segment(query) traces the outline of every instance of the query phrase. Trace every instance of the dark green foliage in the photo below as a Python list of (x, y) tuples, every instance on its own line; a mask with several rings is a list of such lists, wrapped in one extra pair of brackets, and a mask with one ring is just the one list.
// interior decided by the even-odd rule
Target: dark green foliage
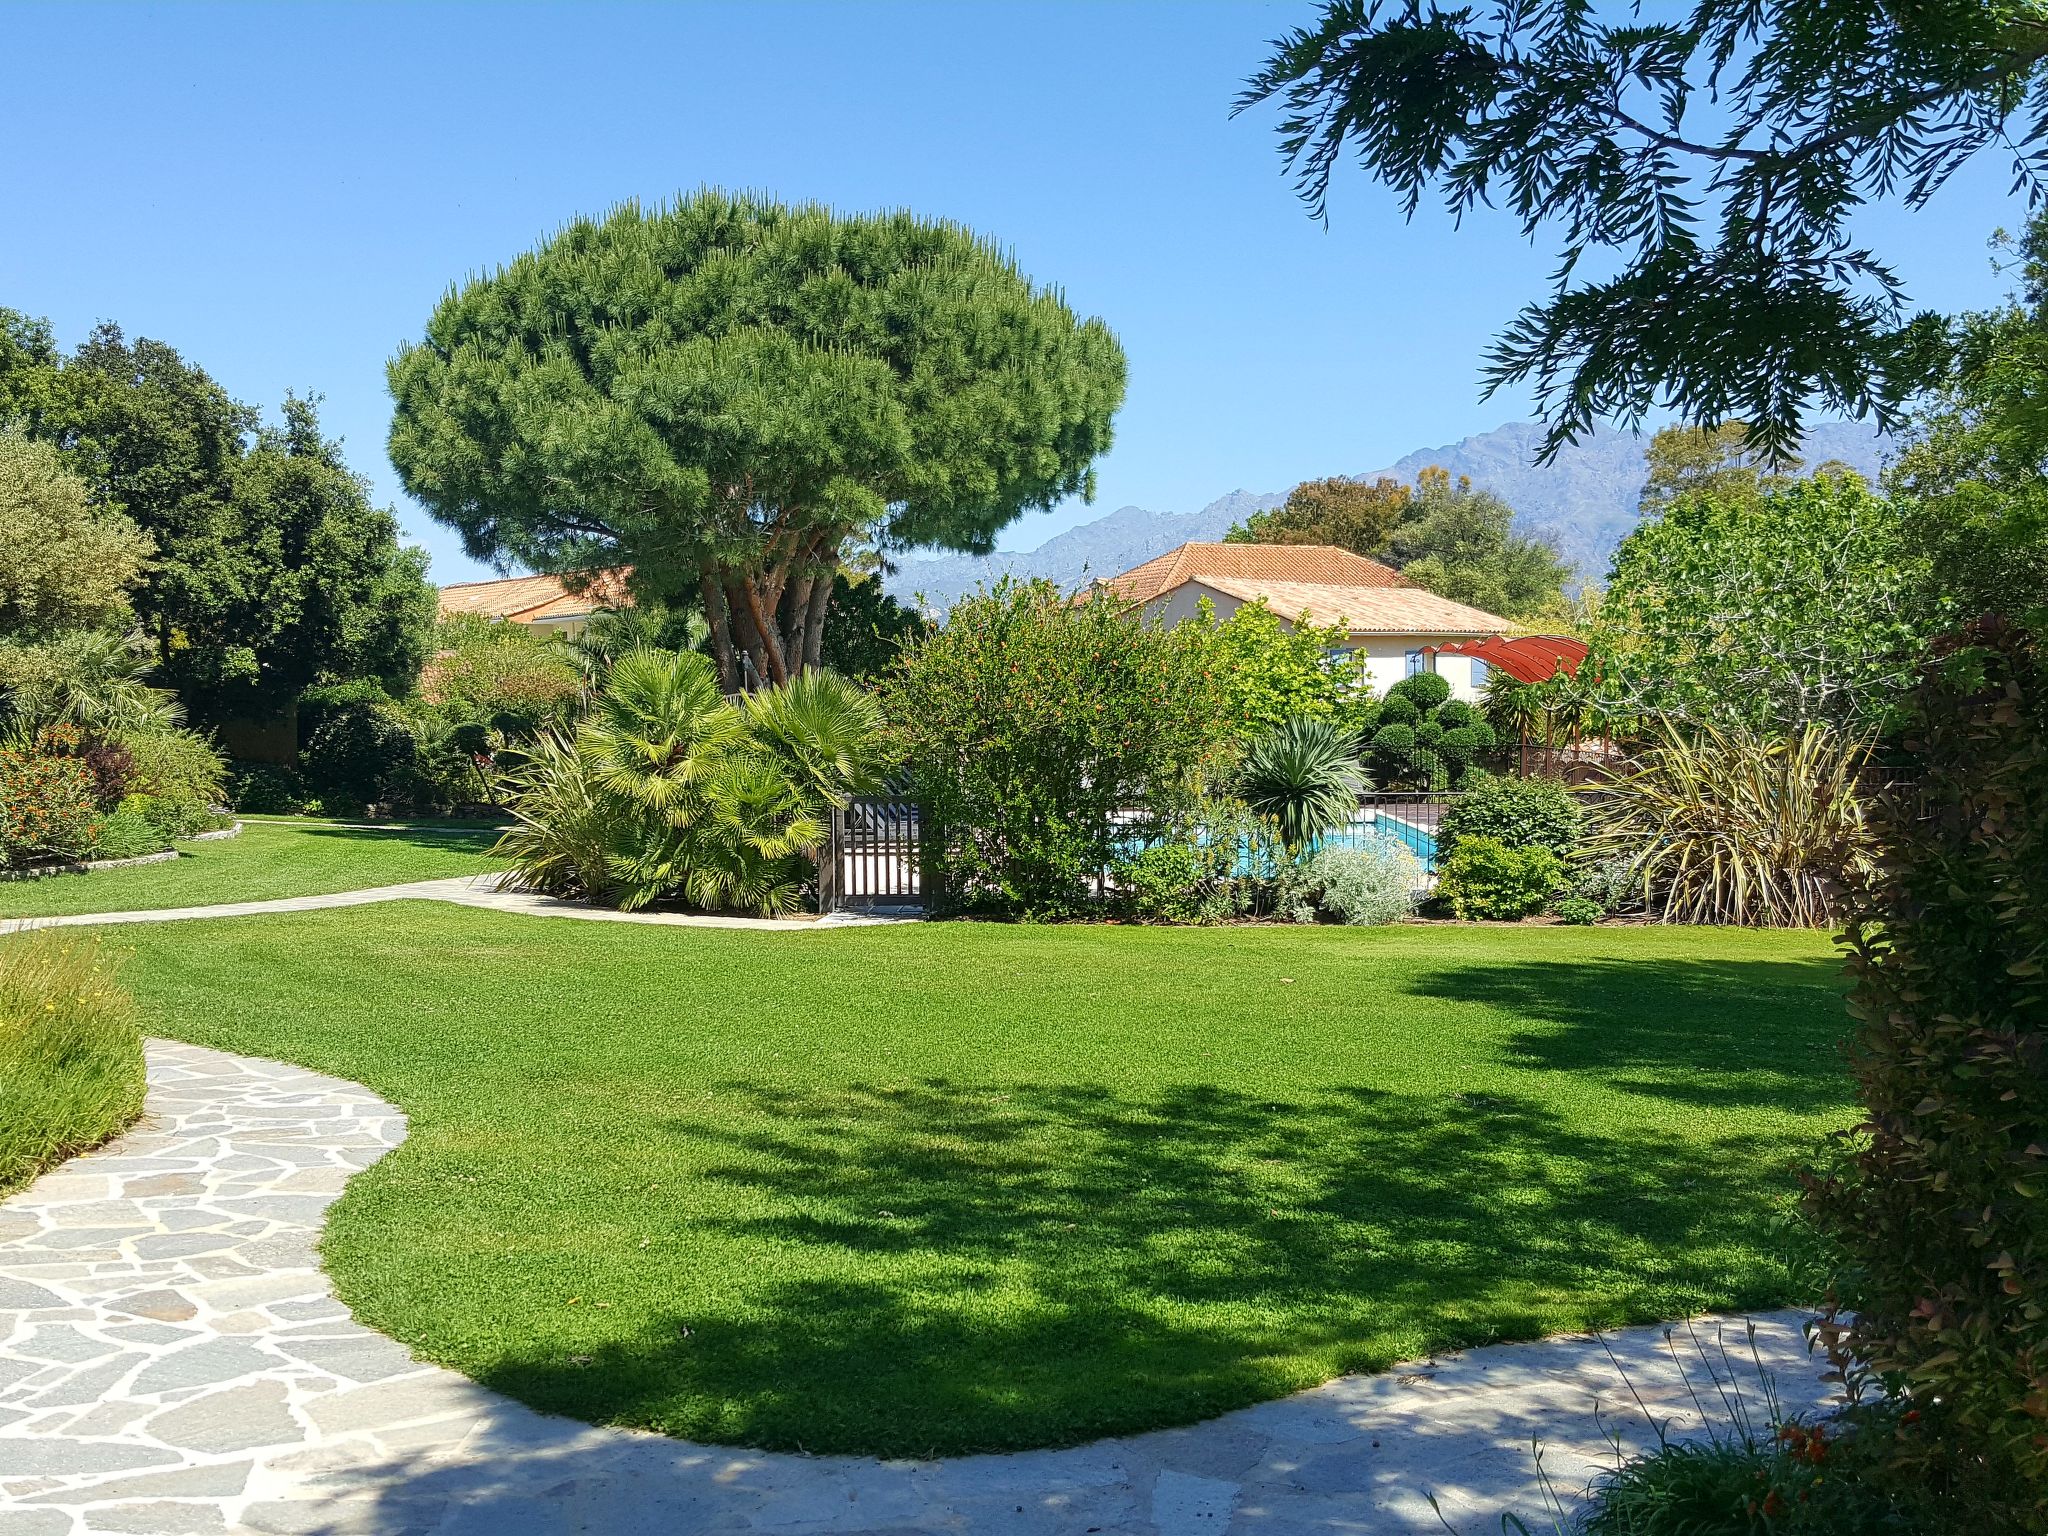
[(1198, 923), (1211, 914), (1208, 903), (1213, 874), (1210, 861), (1202, 850), (1187, 842), (1169, 842), (1150, 847), (1117, 863), (1115, 880), (1121, 903), (1131, 915), (1144, 920), (1178, 924)]
[[(136, 614), (158, 657), (157, 681), (176, 690), (196, 720), (271, 719), (309, 684), (325, 676), (375, 676), (395, 692), (409, 691), (424, 659), (435, 605), (421, 552), (400, 547), (394, 516), (369, 504), (366, 482), (346, 469), (336, 443), (322, 436), (313, 400), (287, 397), (282, 427), (264, 427), (255, 409), (232, 400), (214, 380), (160, 341), (128, 341), (116, 326), (101, 326), (66, 360), (50, 344), (0, 346), (0, 418), (14, 399), (31, 436), (54, 443), (100, 507), (124, 513), (156, 542), (156, 557), (133, 597)], [(47, 329), (0, 310), (0, 330), (47, 339)]]
[(888, 595), (877, 576), (851, 580), (842, 571), (834, 575), (830, 625), (826, 630), (821, 657), (824, 668), (859, 681), (873, 682), (895, 662), (903, 646), (927, 633), (932, 625), (920, 612)]
[(1296, 854), (1354, 818), (1365, 780), (1353, 755), (1351, 734), (1326, 717), (1295, 716), (1249, 744), (1238, 774), (1239, 794), (1250, 809), (1271, 823), (1287, 851)]
[(1439, 862), (1435, 897), (1459, 919), (1515, 921), (1544, 911), (1563, 884), (1565, 870), (1550, 848), (1532, 845), (1513, 849), (1494, 837), (1466, 834)]
[(299, 696), (296, 719), (300, 749), (304, 750), (320, 727), (336, 716), (349, 710), (387, 708), (394, 702), (379, 682), (368, 677), (322, 684), (307, 689)]
[[(1205, 664), (1206, 642), (1195, 625), (1167, 630), (1128, 618), (1108, 603), (1069, 604), (1049, 583), (1006, 584), (961, 599), (943, 626), (906, 648), (900, 669), (884, 683), (883, 704), (899, 760), (936, 827), (943, 899), (954, 907), (1036, 917), (1073, 915), (1096, 904), (1091, 886), (1129, 844), (1161, 838), (1181, 823), (1192, 806), (1198, 774), (1221, 755), (1229, 732), (1217, 684)], [(1119, 812), (1137, 812), (1135, 822), (1114, 822)]]
[(1921, 1415), (1914, 1434), (1900, 1436), (1895, 1455), (1976, 1487), (2021, 1487), (2020, 1505), (2037, 1521), (2048, 1506), (2048, 1131), (2048, 660), (2039, 637), (2001, 620), (1984, 620), (1942, 645), (1910, 704), (1909, 738), (1918, 766), (1914, 790), (1883, 799), (1873, 813), (1882, 860), (1877, 875), (1852, 895), (1847, 931), (1856, 1029), (1848, 1053), (1866, 1108), (1852, 1175), (1812, 1180), (1810, 1206), (1847, 1257), (1824, 1336)]
[(2009, 146), (2020, 182), (2031, 185), (2042, 169), (2048, 29), (2034, 6), (1954, 0), (1902, 6), (1879, 0), (1760, 7), (1751, 0), (1702, 0), (1685, 7), (1512, 6), (1463, 8), (1325, 0), (1317, 23), (1282, 38), (1239, 105), (1281, 101), (1283, 149), (1313, 210), (1320, 213), (1333, 171), (1352, 153), (1412, 211), (1432, 189), (1460, 216), (1483, 202), (1511, 209), (1527, 234), (1563, 231), (1557, 283), (1547, 301), (1527, 307), (1493, 349), (1488, 388), (1530, 384), (1549, 427), (1546, 456), (1603, 416), (1635, 422), (1654, 406), (1706, 424), (1746, 418), (1752, 443), (1769, 456), (1795, 450), (1808, 400), (1896, 427), (1938, 348), (1938, 322), (1910, 322), (1895, 274), (1850, 235), (1849, 220), (1869, 201), (1896, 196), (1918, 208), (1980, 147)]
[(1420, 714), (1428, 714), (1436, 710), (1450, 699), (1450, 682), (1442, 674), (1431, 672), (1418, 672), (1391, 685), (1387, 692), (1388, 699), (1404, 699), (1413, 705)]
[(286, 765), (256, 762), (232, 763), (227, 778), (227, 796), (230, 807), (235, 811), (261, 815), (297, 814), (318, 805), (317, 797), (301, 772)]
[(1436, 833), (1439, 850), (1449, 852), (1464, 836), (1488, 836), (1511, 848), (1538, 846), (1547, 848), (1561, 861), (1570, 861), (1577, 851), (1584, 818), (1577, 796), (1561, 782), (1554, 779), (1480, 775), (1468, 782), (1464, 795), (1444, 815)]
[(350, 703), (335, 707), (309, 736), (300, 761), (308, 783), (329, 807), (357, 807), (389, 803), (408, 788), (418, 755), (416, 738), (407, 721), (390, 708), (373, 704)]
[(765, 683), (820, 663), (832, 577), (850, 540), (983, 551), (1018, 514), (1092, 491), (1091, 463), (1106, 447), (1125, 383), (1122, 350), (1100, 321), (1081, 321), (1053, 291), (1035, 287), (996, 245), (956, 225), (900, 212), (859, 217), (707, 190), (653, 209), (626, 203), (599, 220), (577, 219), (536, 250), (451, 292), (388, 369), (397, 406), (389, 450), (408, 490), (462, 534), (470, 553), (557, 571), (630, 563), (646, 596), (701, 600), (725, 690), (741, 688), (746, 664)]
[(1853, 1410), (1842, 1418), (1809, 1424), (1788, 1420), (1770, 1433), (1717, 1433), (1704, 1442), (1670, 1441), (1594, 1479), (1592, 1504), (1575, 1530), (1579, 1536), (1963, 1536), (2020, 1536), (2015, 1528), (1977, 1518), (1941, 1491), (1894, 1476), (1883, 1460), (1894, 1425), (1884, 1411)]

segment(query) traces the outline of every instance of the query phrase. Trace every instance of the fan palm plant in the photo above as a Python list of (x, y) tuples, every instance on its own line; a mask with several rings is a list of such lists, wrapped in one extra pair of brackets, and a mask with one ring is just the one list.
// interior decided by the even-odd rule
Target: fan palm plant
[(1239, 772), (1239, 794), (1252, 811), (1273, 824), (1289, 856), (1297, 856), (1335, 828), (1348, 825), (1357, 811), (1358, 797), (1367, 780), (1352, 754), (1350, 735), (1329, 718), (1295, 715), (1254, 741), (1246, 751)]
[(123, 637), (104, 631), (72, 631), (38, 644), (0, 643), (0, 698), (4, 698), (5, 729), (9, 737), (27, 741), (45, 726), (66, 721), (102, 735), (172, 730), (183, 724), (185, 711), (172, 694), (145, 682), (155, 663)]
[(747, 735), (781, 762), (815, 813), (844, 807), (854, 795), (876, 792), (881, 786), (884, 763), (880, 709), (872, 693), (830, 672), (812, 671), (751, 696), (745, 712)]
[(1830, 921), (1836, 895), (1846, 882), (1866, 875), (1871, 857), (1857, 790), (1857, 773), (1868, 757), (1869, 740), (1817, 722), (1782, 736), (1740, 727), (1699, 726), (1685, 735), (1666, 722), (1658, 742), (1640, 755), (1632, 771), (1589, 799), (1593, 827), (1583, 847), (1590, 859), (1621, 858), (1651, 909), (1666, 921), (1754, 926), (1822, 926)]

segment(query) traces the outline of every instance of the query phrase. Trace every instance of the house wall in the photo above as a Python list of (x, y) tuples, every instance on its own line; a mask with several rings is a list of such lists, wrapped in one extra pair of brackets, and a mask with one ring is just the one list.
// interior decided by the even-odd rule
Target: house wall
[(1201, 600), (1206, 597), (1213, 607), (1216, 618), (1221, 622), (1243, 605), (1241, 600), (1229, 594), (1211, 590), (1191, 580), (1161, 595), (1145, 605), (1144, 615), (1168, 627), (1198, 617)]

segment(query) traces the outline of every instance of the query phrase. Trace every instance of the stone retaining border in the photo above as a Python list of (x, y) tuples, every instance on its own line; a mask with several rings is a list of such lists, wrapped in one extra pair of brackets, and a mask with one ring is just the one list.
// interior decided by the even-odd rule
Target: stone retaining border
[[(149, 865), (177, 860), (181, 855), (175, 847), (147, 855), (124, 859), (106, 859), (46, 865), (17, 870), (0, 871), (0, 881), (21, 881), (98, 872)], [(238, 820), (229, 827), (198, 833), (174, 841), (191, 842), (226, 840), (240, 835), (244, 825)]]

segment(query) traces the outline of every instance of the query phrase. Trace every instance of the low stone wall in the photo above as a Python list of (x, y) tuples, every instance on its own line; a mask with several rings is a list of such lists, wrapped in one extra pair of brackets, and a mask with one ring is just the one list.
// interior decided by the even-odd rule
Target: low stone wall
[[(148, 865), (176, 860), (181, 856), (177, 849), (173, 848), (148, 855), (125, 859), (80, 861), (45, 865), (19, 870), (0, 870), (0, 881), (24, 881), (66, 875), (76, 875)], [(237, 821), (229, 827), (197, 834), (181, 840), (190, 842), (224, 840), (237, 836), (243, 831), (243, 823)]]

